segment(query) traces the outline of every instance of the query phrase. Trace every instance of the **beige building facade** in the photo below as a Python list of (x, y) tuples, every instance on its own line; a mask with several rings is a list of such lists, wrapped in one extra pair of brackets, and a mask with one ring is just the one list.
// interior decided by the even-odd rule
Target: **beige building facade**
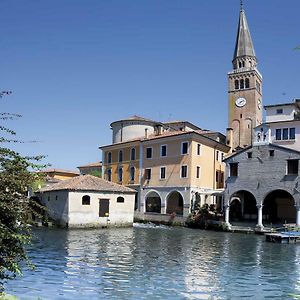
[[(137, 213), (150, 216), (157, 214), (169, 216), (173, 215), (186, 217), (196, 207), (204, 204), (222, 206), (221, 195), (224, 184), (224, 164), (221, 159), (228, 153), (229, 149), (222, 134), (201, 129), (191, 123), (179, 121), (167, 123), (151, 121), (153, 125), (153, 131), (146, 127), (142, 130), (138, 125), (134, 124), (133, 131), (140, 128), (139, 134), (143, 134), (132, 139), (132, 134), (127, 135), (130, 139), (126, 141), (126, 136), (122, 136), (123, 141), (100, 147), (103, 152), (103, 173), (105, 179), (133, 188), (137, 191), (135, 207)], [(142, 118), (137, 116), (136, 123), (140, 122)], [(130, 122), (134, 123), (133, 117), (129, 118)], [(131, 126), (126, 126), (127, 134)], [(112, 127), (117, 123), (120, 129), (119, 123), (113, 122)]]

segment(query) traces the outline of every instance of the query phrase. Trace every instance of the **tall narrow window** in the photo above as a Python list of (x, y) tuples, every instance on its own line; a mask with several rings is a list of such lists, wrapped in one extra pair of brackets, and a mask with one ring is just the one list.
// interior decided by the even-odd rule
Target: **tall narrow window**
[(145, 169), (145, 178), (146, 180), (150, 180), (151, 178), (151, 170), (152, 169), (149, 168)]
[(123, 160), (123, 152), (121, 149), (119, 152), (119, 155), (118, 159), (119, 157), (119, 162), (122, 162)]
[(295, 159), (293, 160), (288, 160), (287, 163), (287, 175), (297, 175), (298, 173), (299, 161)]
[(188, 142), (182, 142), (181, 147), (181, 154), (188, 154)]
[(132, 161), (136, 159), (136, 150), (137, 149), (133, 148), (131, 150), (131, 159)]
[(135, 179), (135, 169), (132, 165), (132, 167), (130, 167), (130, 181), (134, 181)]
[(112, 163), (112, 154), (113, 153), (109, 152), (107, 154), (107, 163)]
[(281, 134), (281, 129), (276, 129), (276, 140), (281, 140), (282, 139)]
[(288, 128), (284, 128), (282, 131), (282, 136), (283, 140), (288, 140), (289, 138), (288, 134), (289, 132)]
[(108, 181), (112, 181), (112, 171), (109, 167), (109, 169), (107, 169), (107, 179)]
[(216, 171), (216, 175), (215, 173), (216, 179), (216, 183), (220, 182), (219, 181), (219, 171)]
[(237, 177), (238, 175), (238, 163), (230, 163), (230, 177)]
[(200, 178), (200, 166), (197, 166), (196, 171), (196, 178)]
[(197, 144), (197, 155), (201, 155), (201, 144)]
[(160, 170), (160, 179), (165, 179), (166, 177), (166, 167), (161, 167)]
[(289, 139), (290, 139), (294, 140), (295, 138), (295, 128), (290, 128), (289, 131)]
[(216, 151), (216, 159), (218, 162), (219, 158), (219, 151)]
[(121, 182), (122, 182), (123, 178), (123, 169), (121, 166), (118, 170), (118, 181)]
[(150, 147), (146, 148), (146, 158), (150, 159), (151, 157), (152, 159), (152, 149), (153, 148)]
[(241, 79), (240, 82), (240, 89), (244, 89), (244, 79)]
[(165, 145), (161, 145), (161, 157), (166, 157), (167, 155), (167, 146)]
[(239, 88), (239, 80), (235, 80), (235, 90), (238, 90)]
[(187, 178), (187, 165), (183, 165), (182, 167), (181, 165), (181, 178)]
[(249, 88), (250, 86), (250, 82), (249, 78), (246, 78), (245, 81), (245, 88)]

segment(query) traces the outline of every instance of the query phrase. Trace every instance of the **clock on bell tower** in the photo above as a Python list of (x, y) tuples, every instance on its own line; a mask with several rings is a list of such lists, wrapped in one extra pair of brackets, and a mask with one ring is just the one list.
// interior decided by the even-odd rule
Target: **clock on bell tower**
[(246, 18), (245, 12), (241, 4), (240, 16), (233, 60), (233, 70), (228, 73), (228, 108), (229, 112), (228, 121), (228, 126), (232, 131), (230, 144), (232, 145), (232, 150), (240, 147), (242, 148), (252, 144), (253, 128), (261, 124), (262, 122), (262, 77), (257, 68), (257, 60)]

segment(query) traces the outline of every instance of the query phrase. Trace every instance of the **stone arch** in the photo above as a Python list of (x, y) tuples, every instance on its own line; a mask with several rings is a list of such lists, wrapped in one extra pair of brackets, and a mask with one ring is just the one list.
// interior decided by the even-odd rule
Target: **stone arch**
[(257, 201), (254, 195), (250, 191), (246, 190), (238, 190), (231, 195), (229, 199), (230, 211), (230, 219), (234, 221), (253, 221), (257, 219)]
[(166, 209), (166, 213), (169, 214), (175, 213), (178, 215), (183, 215), (184, 202), (184, 198), (182, 194), (178, 191), (176, 190), (172, 190), (174, 191), (169, 192), (166, 198), (167, 207)]
[(145, 210), (146, 212), (157, 213), (161, 213), (161, 198), (158, 192), (154, 190), (150, 190), (145, 196)]
[(267, 192), (263, 200), (263, 218), (266, 223), (296, 223), (296, 202), (292, 194), (288, 190), (282, 189), (278, 189)]

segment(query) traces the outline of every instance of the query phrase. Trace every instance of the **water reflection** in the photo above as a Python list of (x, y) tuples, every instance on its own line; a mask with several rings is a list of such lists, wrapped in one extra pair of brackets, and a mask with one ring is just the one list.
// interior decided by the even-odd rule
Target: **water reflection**
[(21, 299), (31, 299), (39, 297), (46, 299), (238, 299), (246, 297), (250, 299), (259, 299), (270, 298), (287, 299), (291, 293), (299, 294), (300, 260), (300, 245), (281, 245), (265, 243), (263, 236), (200, 231), (183, 228), (141, 228), (102, 230), (37, 230), (34, 245), (30, 250), (30, 254), (36, 266), (36, 271), (26, 271), (25, 276), (7, 284), (7, 288), (9, 292), (20, 296)]

